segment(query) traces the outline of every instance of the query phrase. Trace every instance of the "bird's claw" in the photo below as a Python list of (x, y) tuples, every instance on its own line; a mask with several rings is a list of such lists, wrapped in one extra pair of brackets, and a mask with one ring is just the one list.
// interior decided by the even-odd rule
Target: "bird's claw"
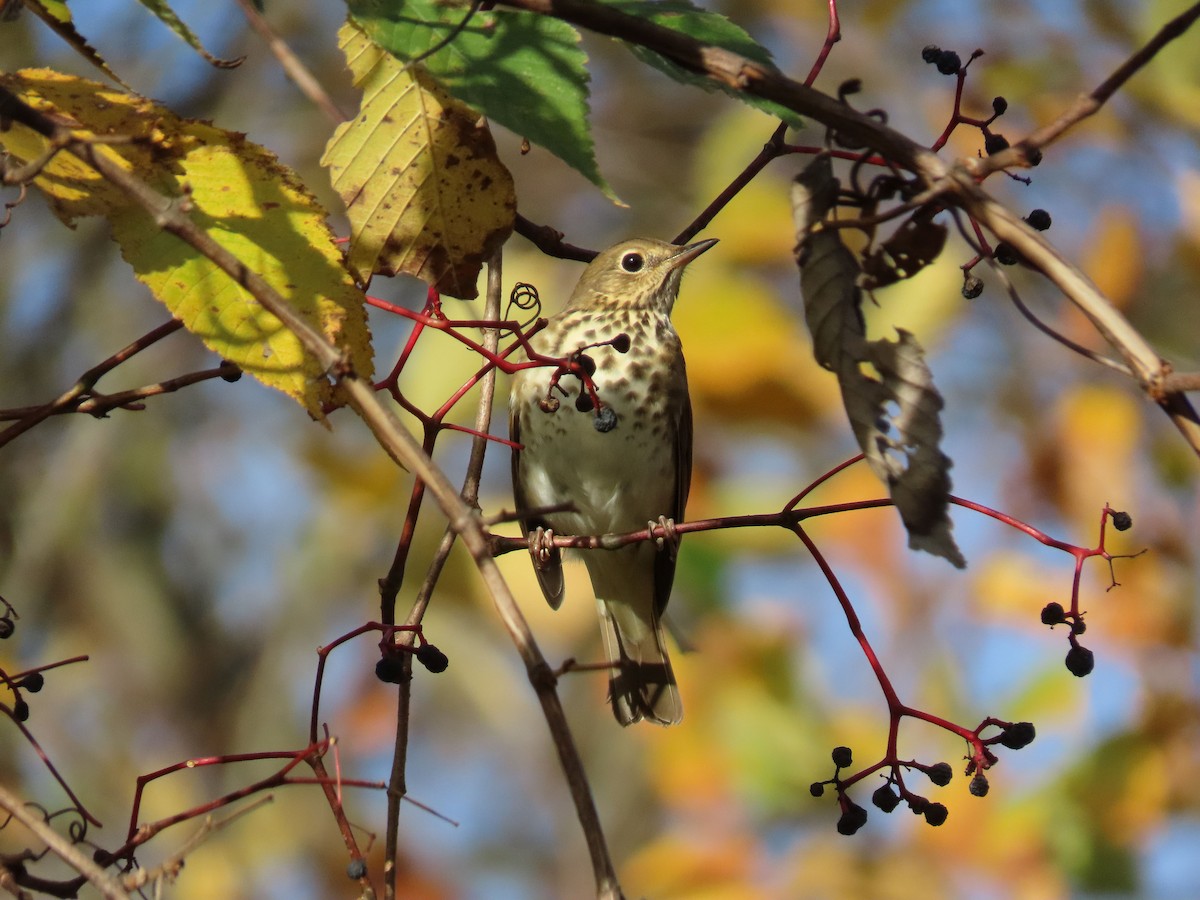
[(540, 570), (545, 568), (551, 561), (554, 548), (553, 540), (554, 536), (553, 530), (539, 526), (529, 534), (528, 548), (536, 568)]
[(662, 528), (663, 536), (655, 539), (657, 545), (660, 550), (666, 549), (672, 559), (676, 558), (681, 539), (676, 529), (674, 520), (665, 516), (661, 516), (656, 520), (648, 521), (648, 528), (652, 533), (655, 527)]

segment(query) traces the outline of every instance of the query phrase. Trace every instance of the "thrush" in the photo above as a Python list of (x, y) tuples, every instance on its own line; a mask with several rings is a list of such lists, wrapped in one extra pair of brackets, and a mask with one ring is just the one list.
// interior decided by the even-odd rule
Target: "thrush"
[(640, 542), (615, 550), (581, 550), (597, 602), (611, 674), (610, 699), (616, 719), (625, 726), (643, 719), (665, 725), (677, 723), (683, 715), (679, 694), (664, 644), (662, 618), (672, 588), (678, 538), (670, 532), (673, 521), (682, 519), (690, 485), (692, 441), (692, 417), (682, 345), (670, 319), (684, 267), (718, 242), (709, 239), (683, 247), (649, 239), (632, 239), (603, 251), (586, 267), (566, 306), (529, 342), (535, 353), (561, 362), (518, 370), (510, 394), (510, 434), (515, 446), (511, 471), (522, 533), (529, 537), (539, 583), (551, 607), (558, 609), (564, 594), (561, 554), (549, 541), (553, 534), (590, 535), (631, 532), (661, 523), (669, 538), (656, 542)]

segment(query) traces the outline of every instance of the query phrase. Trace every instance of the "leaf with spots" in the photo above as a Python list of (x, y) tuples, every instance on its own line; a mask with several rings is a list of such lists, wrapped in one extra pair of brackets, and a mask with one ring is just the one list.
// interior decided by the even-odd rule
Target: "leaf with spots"
[(966, 563), (953, 538), (948, 514), (951, 460), (941, 451), (942, 430), (940, 417), (943, 400), (935, 388), (920, 345), (910, 333), (898, 329), (898, 339), (868, 341), (861, 311), (862, 292), (858, 285), (861, 270), (857, 259), (841, 240), (839, 231), (819, 227), (836, 203), (838, 188), (828, 156), (816, 158), (794, 181), (792, 195), (797, 237), (796, 253), (806, 317), (818, 362), (836, 374), (852, 430), (873, 471), (885, 483), (909, 534), (909, 547), (944, 557), (960, 569)]
[(404, 273), (420, 277), (447, 295), (472, 299), (483, 262), (512, 232), (516, 207), (512, 176), (499, 160), (489, 129), (469, 107), (453, 98), (419, 65), (405, 66), (373, 42), (352, 22), (342, 26), (338, 40), (363, 97), (358, 115), (338, 128), (328, 143), (322, 162), (330, 171), (333, 186), (344, 200), (352, 228), (348, 265), (362, 283), (372, 275)]
[[(293, 173), (268, 151), (239, 134), (180, 117), (155, 102), (87, 80), (47, 70), (26, 70), (0, 76), (0, 84), (31, 106), (75, 128), (80, 134), (129, 138), (129, 142), (94, 144), (94, 151), (133, 172), (157, 190), (186, 202), (189, 216), (208, 235), (276, 289), (309, 324), (347, 352), (356, 373), (369, 378), (373, 365), (363, 297), (346, 268), (326, 222), (326, 213)], [(263, 382), (292, 396), (317, 419), (334, 399), (328, 374), (283, 324), (210, 260), (158, 226), (140, 206), (74, 155), (62, 151), (51, 157), (34, 181), (60, 219), (69, 226), (80, 217), (101, 216), (109, 221), (113, 236), (138, 279), (208, 347)], [(20, 162), (39, 159), (47, 149), (46, 138), (16, 123), (0, 133), (0, 146)]]
[(499, 7), (487, 11), (463, 0), (346, 0), (354, 21), (378, 44), (404, 62), (419, 62), (458, 99), (520, 136), (549, 150), (600, 188), (613, 201), (618, 199), (599, 171), (588, 116), (589, 76), (578, 33), (570, 24), (547, 15)]

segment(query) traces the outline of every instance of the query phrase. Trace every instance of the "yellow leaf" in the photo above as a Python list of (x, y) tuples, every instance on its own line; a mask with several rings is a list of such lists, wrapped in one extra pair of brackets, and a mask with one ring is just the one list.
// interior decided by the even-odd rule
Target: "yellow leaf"
[(360, 109), (354, 119), (338, 127), (327, 146), (321, 163), (329, 168), (333, 185), (345, 202), (351, 224), (350, 267), (362, 282), (375, 273), (415, 275), (447, 294), (466, 299), (477, 296), (476, 284), (483, 261), (512, 233), (516, 204), (512, 176), (499, 160), (490, 131), (475, 112), (449, 95), (420, 65), (405, 65), (370, 40), (355, 24), (347, 23), (339, 31), (339, 41), (357, 85), (364, 91)]
[[(355, 372), (370, 378), (372, 358), (363, 297), (343, 265), (322, 208), (294, 174), (271, 153), (236, 133), (182, 117), (145, 98), (51, 70), (27, 70), (0, 76), (0, 83), (31, 106), (76, 128), (80, 134), (126, 138), (130, 141), (96, 146), (95, 150), (169, 196), (189, 196), (191, 219), (214, 240), (279, 292), (310, 325), (350, 353)], [(164, 230), (133, 200), (72, 154), (59, 151), (44, 167), (33, 183), (44, 192), (56, 214), (68, 225), (81, 216), (103, 216), (111, 222), (113, 236), (135, 274), (169, 310), (214, 351), (263, 382), (292, 396), (319, 420), (332, 397), (331, 384), (320, 363), (306, 352), (298, 339), (210, 260)], [(49, 144), (42, 136), (15, 123), (0, 134), (0, 145), (22, 163), (41, 157)]]

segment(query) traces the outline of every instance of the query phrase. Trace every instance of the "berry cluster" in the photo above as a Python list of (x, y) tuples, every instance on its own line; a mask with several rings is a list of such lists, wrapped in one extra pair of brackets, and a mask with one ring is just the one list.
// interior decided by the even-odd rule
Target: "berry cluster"
[(436, 674), (443, 672), (447, 669), (449, 661), (447, 656), (436, 646), (421, 639), (421, 643), (417, 647), (410, 650), (399, 646), (386, 650), (376, 664), (376, 676), (382, 682), (398, 684), (404, 680), (404, 671), (401, 655), (396, 650), (408, 651), (430, 672)]
[[(948, 810), (945, 805), (914, 792), (905, 783), (904, 770), (920, 772), (935, 786), (944, 787), (953, 779), (953, 769), (949, 762), (939, 762), (931, 765), (894, 759), (885, 759), (851, 776), (843, 777), (841, 773), (853, 765), (852, 751), (848, 747), (838, 746), (830, 754), (836, 770), (830, 779), (811, 783), (810, 792), (813, 797), (822, 797), (828, 784), (836, 791), (841, 814), (837, 823), (838, 833), (849, 836), (855, 834), (868, 820), (868, 811), (849, 796), (848, 789), (855, 783), (876, 771), (886, 770), (885, 781), (872, 794), (871, 803), (884, 813), (891, 813), (903, 802), (916, 815), (921, 815), (930, 826), (938, 827), (947, 820)], [(962, 733), (971, 745), (964, 774), (971, 777), (969, 792), (976, 797), (985, 797), (991, 787), (984, 772), (999, 760), (990, 747), (997, 745), (1013, 750), (1022, 749), (1034, 740), (1037, 732), (1031, 722), (1008, 723), (989, 718), (973, 731)], [(989, 727), (999, 727), (1000, 733), (990, 738), (981, 738), (981, 733)]]
[[(1013, 247), (1006, 242), (1000, 241), (994, 248), (993, 257), (998, 263), (1008, 266), (1014, 265), (1020, 261), (1021, 257)], [(1050, 214), (1044, 209), (1038, 208), (1031, 211), (1023, 220), (1032, 228), (1038, 231), (1044, 231), (1050, 228), (1052, 221)], [(964, 286), (964, 296), (966, 291)]]

